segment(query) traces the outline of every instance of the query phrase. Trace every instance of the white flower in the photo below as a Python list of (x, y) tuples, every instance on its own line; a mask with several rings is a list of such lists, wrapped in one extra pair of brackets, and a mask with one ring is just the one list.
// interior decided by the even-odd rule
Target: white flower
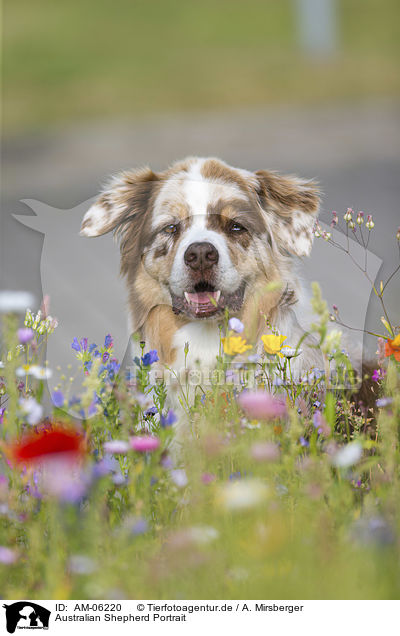
[(228, 324), (229, 328), (237, 333), (242, 333), (244, 329), (244, 326), (242, 322), (238, 319), (234, 317), (229, 320)]
[(221, 488), (219, 494), (219, 500), (226, 509), (234, 511), (248, 509), (252, 508), (262, 503), (266, 498), (268, 491), (267, 486), (259, 480), (255, 479), (243, 479), (229, 482), (222, 487)]
[(188, 479), (186, 473), (184, 469), (175, 469), (170, 472), (172, 480), (175, 484), (176, 486), (180, 488), (184, 488), (188, 483)]
[(88, 556), (79, 554), (71, 555), (71, 556), (68, 562), (68, 568), (70, 572), (80, 575), (90, 574), (96, 571), (97, 567), (96, 563)]
[(302, 349), (298, 349), (290, 347), (283, 347), (281, 350), (281, 354), (287, 358), (291, 358), (299, 356), (302, 352)]
[(33, 426), (39, 423), (42, 418), (43, 414), (43, 409), (41, 405), (37, 403), (35, 399), (31, 397), (32, 398), (21, 399), (19, 402), (21, 409), (22, 413), (27, 417), (27, 422)]
[(28, 306), (34, 304), (35, 301), (33, 296), (29, 292), (17, 291), (2, 291), (0, 294), (0, 313), (7, 313), (11, 312), (16, 313), (24, 313), (27, 307)]
[(29, 374), (33, 376), (35, 378), (41, 380), (45, 380), (49, 379), (52, 375), (52, 373), (51, 369), (43, 367), (41, 367), (37, 365), (33, 365), (29, 370)]
[(106, 453), (114, 454), (124, 454), (130, 450), (130, 446), (127, 441), (119, 440), (112, 440), (104, 443), (104, 449)]
[(3, 362), (1, 360), (0, 362), (0, 369), (4, 368), (5, 366)]
[(17, 368), (15, 372), (17, 377), (25, 377), (25, 376), (30, 374), (30, 369), (31, 371), (32, 366), (28, 364), (24, 365), (21, 365), (23, 366)]
[(210, 526), (194, 526), (189, 529), (190, 536), (194, 543), (204, 545), (209, 543), (215, 540), (220, 536), (218, 530)]
[(362, 447), (360, 443), (356, 441), (354, 441), (340, 448), (333, 456), (331, 461), (336, 467), (341, 468), (345, 468), (353, 465), (359, 462), (362, 456)]

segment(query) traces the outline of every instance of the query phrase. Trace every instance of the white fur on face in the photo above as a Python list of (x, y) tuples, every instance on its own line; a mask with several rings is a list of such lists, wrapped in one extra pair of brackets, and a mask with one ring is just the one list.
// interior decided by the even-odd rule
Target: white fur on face
[(201, 175), (201, 166), (205, 160), (197, 160), (186, 175), (180, 189), (186, 206), (188, 210), (190, 221), (188, 229), (182, 234), (172, 267), (170, 279), (171, 290), (177, 295), (181, 295), (190, 288), (191, 282), (190, 274), (184, 262), (184, 255), (187, 248), (194, 242), (209, 242), (216, 248), (219, 254), (219, 260), (216, 269), (216, 277), (215, 284), (218, 289), (231, 292), (235, 291), (242, 284), (241, 276), (234, 267), (230, 255), (226, 239), (222, 234), (207, 228), (207, 214), (208, 208), (222, 199), (242, 198), (245, 202), (245, 196), (238, 186), (231, 184), (214, 183), (207, 180)]
[(83, 222), (84, 226), (81, 230), (80, 235), (87, 237), (95, 237), (103, 232), (103, 228), (107, 225), (110, 218), (110, 213), (103, 207), (95, 203), (88, 211), (83, 218)]
[(290, 228), (281, 223), (279, 227), (280, 240), (285, 243), (288, 250), (298, 256), (308, 256), (311, 252), (313, 237), (312, 228), (314, 224), (314, 219), (311, 215), (300, 210), (295, 210), (292, 214), (292, 223)]

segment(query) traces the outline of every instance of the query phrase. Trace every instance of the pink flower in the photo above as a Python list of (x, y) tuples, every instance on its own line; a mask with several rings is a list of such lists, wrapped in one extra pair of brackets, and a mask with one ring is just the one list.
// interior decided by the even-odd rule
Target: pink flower
[(282, 398), (277, 398), (265, 391), (260, 390), (256, 391), (245, 391), (240, 394), (238, 398), (238, 402), (247, 415), (252, 418), (268, 420), (285, 417), (287, 411), (285, 402)]
[(202, 474), (201, 479), (202, 483), (207, 484), (209, 484), (216, 480), (216, 476), (212, 473), (206, 472)]
[(138, 452), (151, 452), (156, 450), (160, 446), (160, 442), (159, 438), (149, 435), (144, 436), (137, 436), (130, 438), (130, 444), (133, 449)]
[(15, 550), (8, 548), (4, 546), (0, 546), (0, 563), (2, 563), (6, 565), (10, 565), (12, 564), (17, 560), (18, 556), (17, 552)]
[(251, 454), (253, 458), (257, 461), (275, 461), (279, 459), (280, 454), (279, 447), (275, 444), (271, 442), (257, 442), (252, 445), (251, 450)]

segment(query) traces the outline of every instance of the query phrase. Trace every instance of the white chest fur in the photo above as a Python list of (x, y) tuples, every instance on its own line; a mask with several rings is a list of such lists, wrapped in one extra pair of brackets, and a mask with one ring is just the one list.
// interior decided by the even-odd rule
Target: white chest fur
[(185, 365), (185, 355), (184, 353), (185, 343), (189, 343), (189, 351), (187, 355), (186, 362), (188, 368), (196, 368), (199, 363), (202, 368), (206, 367), (213, 368), (219, 351), (220, 343), (220, 334), (218, 324), (213, 321), (208, 322), (197, 322), (189, 323), (176, 331), (173, 340), (173, 345), (177, 352), (177, 356), (173, 365), (175, 369), (179, 371), (183, 369)]

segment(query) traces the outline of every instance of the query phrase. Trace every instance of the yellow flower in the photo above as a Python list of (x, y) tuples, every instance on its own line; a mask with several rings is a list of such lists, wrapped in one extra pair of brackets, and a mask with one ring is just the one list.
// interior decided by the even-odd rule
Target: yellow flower
[(269, 354), (277, 354), (281, 357), (284, 357), (280, 352), (282, 348), (283, 341), (286, 340), (286, 336), (280, 335), (271, 334), (267, 334), (260, 337), (264, 345), (265, 352)]
[(230, 336), (221, 339), (223, 344), (224, 352), (228, 355), (234, 355), (242, 353), (253, 347), (245, 342), (247, 341), (240, 336)]

